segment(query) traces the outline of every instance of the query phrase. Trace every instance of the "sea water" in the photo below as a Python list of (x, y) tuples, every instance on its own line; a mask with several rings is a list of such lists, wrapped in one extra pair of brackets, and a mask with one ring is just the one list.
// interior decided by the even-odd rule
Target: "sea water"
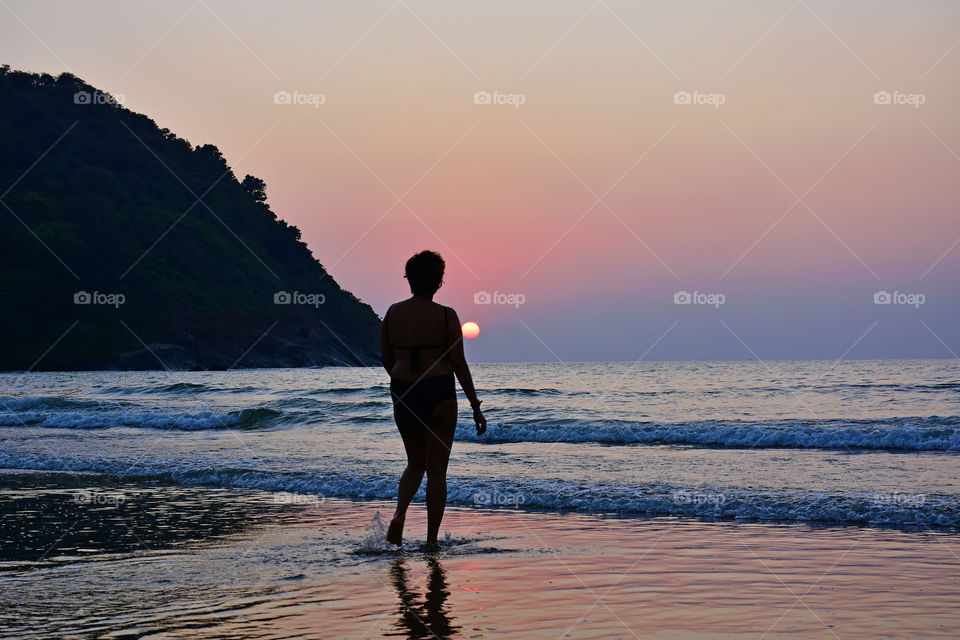
[[(476, 364), (472, 370), (489, 424), (487, 434), (477, 437), (463, 394), (458, 390), (461, 412), (449, 470), (449, 503), (467, 507), (540, 508), (565, 511), (691, 516), (702, 518), (932, 527), (960, 527), (960, 362), (955, 360), (863, 361)], [(329, 368), (206, 371), (0, 373), (0, 468), (109, 474), (116, 481), (263, 489), (287, 493), (291, 499), (392, 499), (406, 459), (394, 424), (387, 375), (381, 368)]]

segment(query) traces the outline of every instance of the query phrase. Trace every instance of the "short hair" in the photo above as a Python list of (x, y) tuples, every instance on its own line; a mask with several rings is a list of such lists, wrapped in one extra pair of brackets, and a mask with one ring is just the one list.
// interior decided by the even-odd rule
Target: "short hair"
[(437, 252), (425, 250), (414, 255), (405, 263), (405, 277), (408, 281), (411, 291), (415, 295), (425, 295), (433, 296), (442, 284), (445, 267), (445, 261)]

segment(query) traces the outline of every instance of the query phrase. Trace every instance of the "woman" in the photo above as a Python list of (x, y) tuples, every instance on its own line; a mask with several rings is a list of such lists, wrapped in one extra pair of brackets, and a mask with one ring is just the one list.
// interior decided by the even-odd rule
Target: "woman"
[(433, 251), (422, 251), (406, 262), (405, 275), (413, 296), (391, 306), (385, 315), (381, 329), (381, 349), (383, 364), (391, 379), (390, 386), (396, 424), (402, 438), (408, 461), (399, 483), (397, 509), (388, 529), (387, 541), (400, 547), (407, 507), (418, 490), (425, 472), (427, 476), (426, 499), (428, 515), (428, 534), (423, 550), (434, 551), (438, 549), (437, 538), (446, 503), (446, 471), (457, 422), (457, 408), (454, 374), (458, 380), (471, 405), (478, 436), (485, 432), (486, 424), (464, 355), (460, 320), (453, 309), (433, 302), (432, 298), (442, 284), (445, 264), (441, 256)]

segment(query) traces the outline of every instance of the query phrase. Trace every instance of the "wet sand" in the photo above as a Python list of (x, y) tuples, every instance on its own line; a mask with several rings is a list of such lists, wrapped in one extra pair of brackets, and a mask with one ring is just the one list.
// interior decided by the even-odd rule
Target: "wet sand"
[(392, 507), (384, 502), (319, 501), (309, 496), (193, 487), (111, 485), (103, 477), (6, 473), (0, 495), (2, 534), (0, 638), (428, 638), (953, 638), (960, 619), (960, 538), (957, 532), (725, 522), (494, 509), (448, 508), (444, 524), (451, 537), (442, 553), (428, 556), (411, 550), (425, 537), (423, 505), (413, 506), (407, 522), (407, 551), (379, 551), (370, 523), (378, 512), (387, 517)]

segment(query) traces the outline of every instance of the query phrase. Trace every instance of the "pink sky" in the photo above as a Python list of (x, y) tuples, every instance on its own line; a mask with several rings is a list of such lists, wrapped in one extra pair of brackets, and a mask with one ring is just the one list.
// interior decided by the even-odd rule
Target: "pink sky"
[[(305, 240), (338, 281), (381, 312), (405, 293), (401, 263), (417, 249), (436, 248), (448, 258), (448, 284), (437, 297), (483, 328), (470, 350), (479, 359), (837, 358), (855, 344), (846, 357), (949, 357), (960, 348), (957, 325), (960, 221), (959, 6), (954, 2), (729, 2), (711, 2), (337, 3), (174, 2), (147, 4), (8, 1), (0, 27), (0, 61), (20, 69), (53, 73), (69, 70), (194, 143), (214, 143), (241, 177), (248, 172), (265, 179), (274, 212), (302, 229)], [(922, 308), (872, 304), (876, 290), (924, 293)], [(679, 290), (724, 293), (721, 308), (672, 304)], [(474, 294), (479, 290), (524, 294), (523, 306), (474, 305)], [(279, 90), (324, 95), (322, 106), (274, 104), (273, 94)], [(473, 103), (478, 90), (522, 95), (523, 105)], [(723, 105), (674, 103), (678, 91), (719, 96)], [(874, 103), (879, 91), (922, 97), (923, 105)]]

